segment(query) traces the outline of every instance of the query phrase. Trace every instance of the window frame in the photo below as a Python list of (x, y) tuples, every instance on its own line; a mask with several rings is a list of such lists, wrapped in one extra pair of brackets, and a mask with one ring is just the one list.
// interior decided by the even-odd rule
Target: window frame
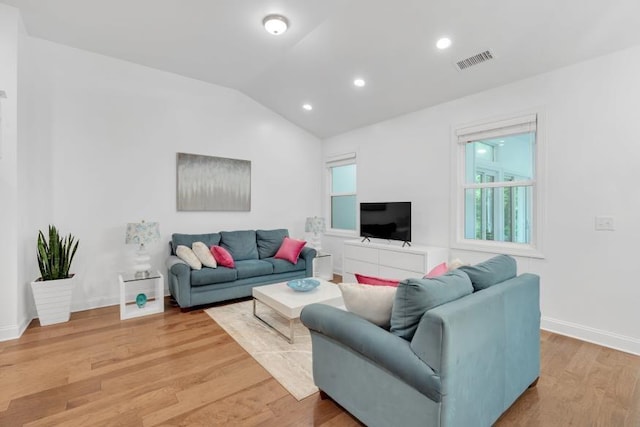
[[(359, 217), (358, 180), (357, 152), (349, 152), (347, 153), (335, 154), (326, 156), (324, 165), (325, 175), (325, 216), (328, 220), (325, 235), (329, 235), (343, 237), (359, 237)], [(355, 230), (337, 229), (332, 227), (332, 197), (339, 196), (349, 196), (354, 195), (356, 200), (355, 225)], [(356, 179), (355, 192), (351, 193), (332, 193), (332, 168), (346, 165), (355, 165), (356, 169)]]
[[(545, 172), (544, 166), (546, 158), (544, 150), (545, 146), (545, 113), (543, 108), (538, 108), (512, 115), (499, 117), (453, 126), (451, 130), (452, 187), (451, 208), (455, 218), (451, 233), (451, 246), (455, 249), (507, 254), (535, 258), (544, 258), (543, 252), (544, 206), (542, 195), (544, 194)], [(461, 135), (477, 134), (482, 136), (482, 132), (489, 133), (513, 126), (525, 121), (532, 116), (535, 117), (536, 125), (535, 129), (536, 135), (533, 156), (533, 179), (524, 181), (502, 181), (494, 183), (477, 184), (466, 182), (465, 164), (466, 160), (465, 149), (467, 142), (461, 141)], [(531, 203), (532, 203), (530, 227), (530, 240), (528, 244), (490, 240), (465, 239), (465, 190), (477, 188), (498, 188), (504, 191), (511, 187), (531, 186)], [(477, 136), (474, 140), (481, 139)]]

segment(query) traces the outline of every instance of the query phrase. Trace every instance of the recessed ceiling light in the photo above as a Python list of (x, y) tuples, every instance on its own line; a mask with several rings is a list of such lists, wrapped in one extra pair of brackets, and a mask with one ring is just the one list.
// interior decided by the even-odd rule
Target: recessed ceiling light
[(366, 84), (365, 80), (361, 78), (356, 78), (353, 82), (353, 84), (357, 87), (364, 87)]
[(436, 46), (439, 49), (445, 49), (451, 46), (452, 43), (450, 39), (446, 37), (442, 37), (437, 41)]
[(288, 20), (283, 16), (274, 14), (266, 16), (263, 20), (263, 25), (267, 32), (274, 35), (278, 35), (282, 34), (287, 31), (288, 25)]
[(307, 103), (302, 105), (302, 108), (307, 111), (311, 111), (313, 108), (311, 104), (310, 104)]

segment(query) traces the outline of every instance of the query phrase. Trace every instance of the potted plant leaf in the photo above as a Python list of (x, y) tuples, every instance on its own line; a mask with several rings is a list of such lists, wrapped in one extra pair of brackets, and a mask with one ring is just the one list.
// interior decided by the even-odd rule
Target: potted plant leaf
[(41, 277), (35, 281), (31, 282), (32, 289), (39, 319), (42, 326), (69, 321), (72, 293), (75, 285), (74, 274), (69, 273), (71, 264), (77, 250), (79, 242), (70, 234), (62, 239), (55, 226), (50, 225), (48, 231), (48, 242), (42, 231), (39, 231), (37, 245), (37, 258)]

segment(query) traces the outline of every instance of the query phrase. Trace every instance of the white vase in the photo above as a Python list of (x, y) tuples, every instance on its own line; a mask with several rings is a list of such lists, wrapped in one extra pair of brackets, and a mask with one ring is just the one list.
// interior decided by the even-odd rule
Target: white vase
[(66, 279), (43, 281), (39, 279), (35, 281), (31, 282), (31, 286), (41, 327), (42, 326), (65, 322), (69, 321), (72, 294), (75, 286), (75, 279), (73, 275)]

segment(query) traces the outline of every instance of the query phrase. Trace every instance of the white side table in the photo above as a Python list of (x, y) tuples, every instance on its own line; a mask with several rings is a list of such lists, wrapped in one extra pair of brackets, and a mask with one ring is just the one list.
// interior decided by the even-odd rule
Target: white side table
[[(148, 277), (136, 277), (135, 273), (122, 273), (118, 275), (120, 290), (120, 317), (122, 320), (158, 313), (164, 312), (164, 279), (162, 274), (157, 270), (152, 272)], [(136, 296), (144, 293), (147, 302), (142, 307), (138, 307), (136, 300)]]
[(321, 278), (325, 280), (333, 280), (333, 267), (332, 254), (324, 252), (318, 252), (316, 256), (313, 260), (313, 277)]

